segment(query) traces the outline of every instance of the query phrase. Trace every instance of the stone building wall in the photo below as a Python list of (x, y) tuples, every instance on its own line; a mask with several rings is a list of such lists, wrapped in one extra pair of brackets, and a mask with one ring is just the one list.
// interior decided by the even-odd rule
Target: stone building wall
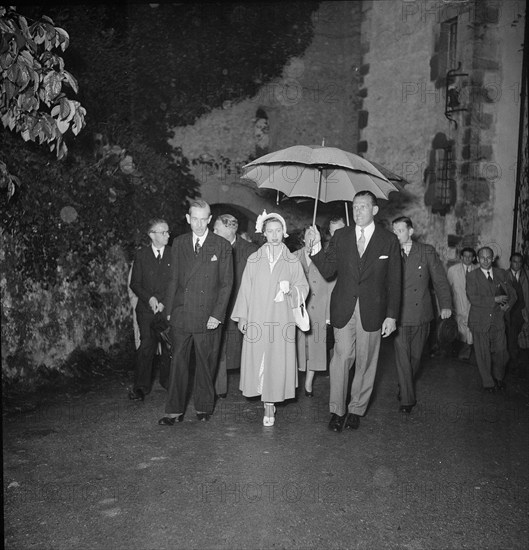
[(392, 169), (411, 183), (406, 189), (414, 197), (402, 206), (402, 212), (414, 220), (417, 233), (423, 241), (433, 244), (447, 263), (453, 262), (462, 246), (492, 245), (503, 268), (508, 264), (512, 234), (519, 109), (515, 94), (521, 75), (523, 25), (512, 24), (523, 7), (517, 1), (493, 2), (432, 2), (413, 0), (398, 2), (379, 0), (363, 3), (364, 17), (362, 32), (364, 62), (369, 68), (365, 77), (366, 95), (363, 108), (367, 112), (368, 124), (362, 129), (360, 147), (368, 158), (372, 158)]
[(196, 121), (194, 125), (176, 129), (171, 144), (191, 161), (193, 173), (200, 183), (202, 197), (212, 204), (229, 204), (239, 208), (243, 214), (254, 219), (264, 208), (281, 212), (292, 227), (300, 227), (311, 219), (293, 205), (275, 204), (275, 194), (257, 192), (255, 185), (240, 179), (242, 165), (268, 152), (299, 144), (324, 144), (355, 151), (358, 140), (358, 116), (359, 104), (357, 99), (360, 77), (361, 52), (360, 48), (361, 2), (323, 2), (314, 16), (314, 40), (303, 57), (292, 58), (285, 67), (281, 78), (263, 86), (257, 96), (237, 103), (226, 101), (222, 109), (217, 109)]

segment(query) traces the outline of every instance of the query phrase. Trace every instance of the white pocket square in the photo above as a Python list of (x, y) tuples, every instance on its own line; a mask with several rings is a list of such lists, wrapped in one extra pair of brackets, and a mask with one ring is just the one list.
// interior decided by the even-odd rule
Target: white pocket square
[(210, 261), (217, 261), (217, 259), (218, 259), (216, 255), (214, 255), (212, 256)]
[(386, 255), (382, 255), (378, 258), (381, 259), (388, 259), (388, 256)]

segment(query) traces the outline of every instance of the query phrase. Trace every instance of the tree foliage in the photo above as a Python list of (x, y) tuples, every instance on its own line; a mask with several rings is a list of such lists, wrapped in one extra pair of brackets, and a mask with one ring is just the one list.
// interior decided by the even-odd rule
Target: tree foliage
[(175, 235), (184, 230), (187, 199), (197, 195), (197, 181), (191, 176), (187, 159), (174, 156), (167, 142), (173, 126), (193, 123), (196, 118), (228, 101), (234, 102), (255, 94), (267, 81), (278, 76), (290, 57), (302, 54), (312, 38), (311, 14), (317, 3), (289, 2), (260, 4), (212, 3), (195, 5), (191, 3), (159, 4), (156, 9), (146, 4), (82, 4), (23, 7), (26, 19), (50, 23), (40, 15), (44, 13), (61, 28), (68, 30), (71, 41), (64, 55), (64, 63), (75, 74), (79, 84), (79, 100), (88, 112), (85, 130), (74, 139), (68, 139), (69, 155), (59, 164), (47, 150), (30, 141), (23, 143), (11, 132), (0, 132), (0, 145), (7, 173), (16, 174), (21, 186), (9, 204), (0, 204), (2, 226), (16, 241), (16, 247), (7, 251), (3, 272), (22, 272), (23, 276), (52, 285), (61, 277), (90, 279), (89, 267), (110, 244), (120, 244), (131, 253), (144, 237), (144, 224), (152, 217), (165, 217)]
[[(74, 76), (66, 70), (63, 58), (54, 51), (60, 49), (63, 53), (69, 45), (69, 35), (64, 29), (55, 26), (53, 20), (46, 16), (32, 22), (12, 9), (0, 6), (0, 114), (3, 126), (20, 134), (24, 141), (34, 141), (49, 144), (50, 150), (55, 151), (58, 158), (63, 158), (68, 150), (63, 136), (70, 130), (76, 136), (84, 126), (86, 112), (79, 101), (68, 98), (62, 87), (67, 86), (77, 93), (78, 83)], [(12, 178), (8, 183), (8, 193), (11, 197), (14, 191)]]

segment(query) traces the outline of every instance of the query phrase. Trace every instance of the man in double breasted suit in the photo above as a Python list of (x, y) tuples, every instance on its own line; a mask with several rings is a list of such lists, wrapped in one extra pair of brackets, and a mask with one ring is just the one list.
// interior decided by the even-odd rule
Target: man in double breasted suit
[(505, 368), (509, 358), (506, 338), (504, 317), (516, 301), (516, 295), (503, 270), (492, 266), (494, 255), (491, 247), (482, 247), (478, 252), (479, 268), (467, 274), (467, 280), (466, 289), (468, 298), (471, 304), (468, 323), (473, 335), (476, 360), (484, 390), (490, 393), (504, 389), (505, 385), (504, 380)]
[(510, 356), (509, 370), (524, 375), (526, 374), (527, 366), (527, 360), (522, 359), (522, 351), (518, 342), (518, 338), (524, 324), (529, 322), (529, 277), (523, 266), (524, 260), (521, 253), (513, 253), (510, 258), (510, 265), (509, 269), (505, 270), (508, 282), (511, 284), (517, 295), (517, 301), (511, 309), (506, 315), (508, 352)]
[[(167, 246), (169, 238), (169, 228), (164, 219), (154, 219), (149, 222), (147, 232), (152, 244), (138, 250), (132, 268), (130, 284), (130, 288), (138, 299), (135, 309), (140, 335), (140, 345), (136, 352), (136, 360), (134, 382), (133, 388), (129, 393), (129, 398), (133, 400), (143, 400), (146, 394), (150, 392), (152, 381), (152, 366), (157, 347), (159, 342), (152, 333), (151, 326), (156, 314), (164, 311), (164, 299), (168, 284), (171, 264), (170, 257), (170, 252)], [(162, 354), (160, 372), (160, 382), (162, 386), (167, 387), (169, 372), (169, 360), (165, 346), (162, 346)]]
[(258, 245), (247, 241), (237, 234), (238, 226), (238, 220), (230, 214), (224, 214), (217, 217), (214, 226), (214, 233), (226, 239), (232, 248), (234, 268), (234, 281), (227, 309), (226, 321), (223, 331), (217, 371), (215, 382), (215, 390), (219, 398), (225, 398), (227, 394), (227, 369), (233, 370), (240, 369), (243, 335), (238, 329), (237, 323), (230, 319), (248, 257), (258, 249)]
[[(331, 417), (328, 428), (339, 433), (344, 428), (358, 429), (361, 416), (365, 414), (373, 388), (377, 366), (381, 337), (386, 337), (395, 331), (399, 311), (401, 292), (401, 261), (398, 241), (395, 235), (373, 222), (378, 210), (376, 196), (368, 191), (360, 191), (354, 196), (353, 205), (354, 227), (345, 227), (336, 231), (326, 250), (321, 250), (321, 237), (316, 227), (312, 225), (312, 236), (306, 236), (314, 241), (312, 260), (323, 276), (328, 279), (337, 274), (336, 284), (331, 295), (330, 320), (334, 329), (335, 343), (333, 356), (329, 367), (330, 379), (330, 407)], [(350, 392), (350, 400), (346, 414), (346, 401), (348, 392), (348, 373), (355, 362), (355, 373)]]
[(392, 221), (393, 230), (400, 242), (402, 258), (402, 299), (397, 331), (394, 341), (395, 356), (399, 387), (400, 412), (409, 414), (416, 403), (415, 378), (419, 370), (422, 355), (434, 315), (430, 285), (432, 283), (441, 311), (441, 318), (445, 319), (451, 317), (452, 301), (449, 283), (443, 266), (433, 246), (412, 241), (413, 223), (409, 217), (401, 216)]
[(169, 426), (183, 420), (188, 379), (191, 348), (194, 343), (196, 363), (194, 390), (194, 404), (198, 420), (207, 421), (213, 411), (215, 399), (214, 380), (221, 338), (221, 333), (232, 288), (233, 278), (232, 248), (226, 240), (208, 230), (208, 224), (211, 220), (211, 212), (207, 201), (192, 201), (186, 218), (193, 231), (175, 238), (171, 250), (171, 274), (166, 296), (166, 305), (171, 327), (172, 355), (170, 379), (164, 417), (159, 420), (159, 424)]

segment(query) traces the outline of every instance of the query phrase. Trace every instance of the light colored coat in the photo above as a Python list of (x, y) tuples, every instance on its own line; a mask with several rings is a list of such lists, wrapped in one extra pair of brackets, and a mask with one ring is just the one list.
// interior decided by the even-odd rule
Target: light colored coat
[(329, 282), (324, 279), (312, 261), (308, 264), (304, 247), (293, 254), (299, 258), (310, 288), (306, 303), (311, 325), (310, 330), (306, 332), (297, 329), (296, 336), (298, 367), (301, 371), (309, 370), (318, 371), (324, 371), (327, 367), (327, 345), (326, 341), (327, 329), (327, 322), (330, 318), (329, 307), (330, 295), (335, 282)]
[(280, 402), (294, 397), (297, 384), (297, 369), (295, 337), (296, 327), (292, 311), (293, 301), (288, 297), (280, 301), (274, 301), (280, 290), (280, 281), (288, 281), (294, 300), (296, 295), (295, 286), (305, 298), (309, 289), (300, 261), (283, 243), (281, 256), (271, 271), (265, 244), (248, 258), (231, 318), (237, 322), (241, 319), (247, 320), (247, 332), (243, 341), (241, 361), (240, 389), (245, 397), (251, 397), (260, 395), (263, 402)]
[[(466, 266), (461, 262), (450, 267), (447, 272), (447, 277), (451, 288), (454, 307), (456, 314), (456, 319), (458, 326), (460, 340), (465, 343), (471, 345), (473, 344), (472, 334), (468, 326), (468, 317), (470, 309), (470, 304), (466, 292)], [(468, 267), (470, 271), (475, 270), (478, 266), (474, 264)]]

